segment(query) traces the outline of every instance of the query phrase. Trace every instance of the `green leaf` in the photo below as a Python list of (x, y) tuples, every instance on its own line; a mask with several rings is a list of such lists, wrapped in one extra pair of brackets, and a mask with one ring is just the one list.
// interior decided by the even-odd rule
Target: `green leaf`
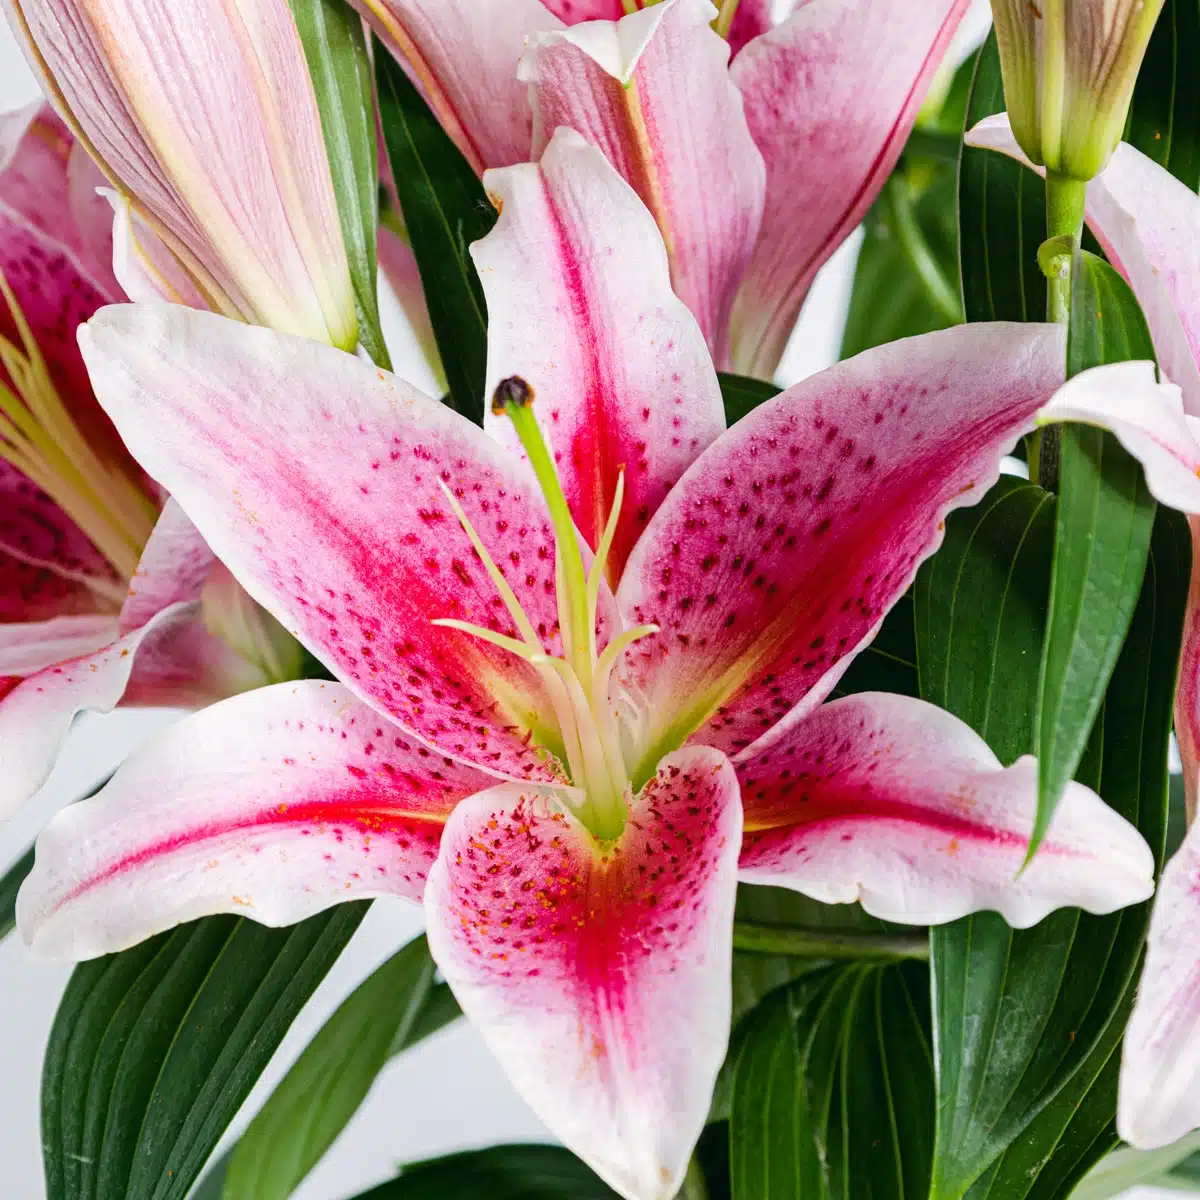
[(380, 120), (404, 219), (420, 274), (432, 324), (455, 410), (482, 425), (486, 379), (487, 323), (485, 298), (468, 252), (469, 245), (489, 233), (498, 217), (472, 168), (440, 125), (401, 66), (376, 39), (375, 56)]
[[(1091, 1029), (1108, 1012), (1103, 1028), (1066, 1082), (990, 1170), (986, 1180), (968, 1191), (969, 1200), (1007, 1200), (1011, 1196), (1040, 1200), (1061, 1200), (1095, 1163), (1116, 1145), (1115, 1120), (1120, 1041), (1132, 1004), (1137, 968), (1149, 918), (1149, 903), (1103, 918), (1080, 916), (1072, 956), (1063, 972), (1064, 989), (1079, 989), (1080, 981), (1098, 977), (1093, 1008), (1087, 1017)], [(1114, 807), (1138, 826), (1162, 864), (1166, 826), (1166, 742), (1170, 724), (1180, 636), (1190, 568), (1190, 544), (1186, 522), (1179, 514), (1160, 509), (1142, 595), (1092, 740), (1102, 744), (1099, 779), (1088, 779)], [(1086, 968), (1102, 959), (1104, 928), (1111, 930), (1111, 947), (1103, 974)], [(1072, 1048), (1087, 1047), (1087, 1027), (1073, 1028)]]
[[(1030, 849), (1035, 851), (1047, 830), (1064, 787), (1076, 771), (1122, 645), (1141, 589), (1157, 505), (1146, 487), (1142, 468), (1109, 431), (1074, 424), (1062, 427), (1060, 486), (1046, 634), (1042, 653), (1036, 732), (1039, 773), (1038, 811)], [(1068, 377), (1108, 363), (1155, 358), (1147, 323), (1128, 284), (1107, 263), (1086, 252), (1079, 253), (1074, 270), (1067, 367)]]
[(840, 355), (843, 359), (883, 343), (948, 327), (962, 320), (957, 288), (956, 161), (939, 163), (914, 199), (906, 168), (897, 168), (865, 220), (865, 234), (858, 258)]
[(393, 955), (349, 996), (322, 1027), (263, 1106), (237, 1144), (226, 1177), (223, 1200), (285, 1200), (322, 1157), (363, 1102), (379, 1072), (392, 1055), (395, 1044), (405, 1045), (433, 989), (435, 968), (422, 935)]
[[(1037, 251), (1046, 235), (1044, 186), (1040, 178), (1026, 167), (995, 152), (964, 146), (959, 169), (959, 205), (960, 268), (966, 321), (998, 320), (1043, 321), (1046, 317), (1046, 281), (1037, 264)], [(965, 124), (969, 130), (983, 118), (1006, 110), (994, 30), (980, 49)]]
[(80, 964), (72, 974), (52, 1028), (42, 1071), (42, 1139), (47, 1200), (182, 1200), (292, 1022), (357, 928), (366, 905), (342, 905), (287, 929), (271, 929), (231, 915), (207, 918), (151, 939), (124, 952)]
[(489, 1200), (618, 1200), (617, 1194), (609, 1188), (586, 1166), (563, 1148), (544, 1145), (508, 1145), (461, 1153), (404, 1167), (398, 1178), (360, 1194), (355, 1200), (479, 1200), (483, 1196)]
[(1110, 1155), (1091, 1170), (1072, 1194), (1072, 1200), (1110, 1200), (1121, 1195), (1125, 1190), (1136, 1185), (1156, 1182), (1192, 1154), (1200, 1150), (1200, 1132), (1195, 1132), (1170, 1145), (1153, 1151), (1141, 1151), (1126, 1147)]
[(391, 369), (382, 333), (377, 297), (378, 173), (376, 117), (371, 65), (361, 19), (344, 0), (290, 0), (315, 92), (356, 302), (360, 342), (376, 364)]
[[(789, 889), (739, 884), (735, 915), (736, 927), (766, 930), (796, 928), (837, 938), (841, 935), (868, 935), (911, 942), (922, 937), (922, 929), (889, 923), (869, 915), (857, 904), (826, 905)], [(829, 958), (810, 953), (801, 955), (768, 953), (740, 948), (735, 934), (733, 977), (734, 1022), (757, 1005), (768, 992), (828, 964)]]
[(1137, 80), (1125, 139), (1173, 174), (1194, 191), (1200, 190), (1200, 77), (1193, 67), (1200, 47), (1200, 7), (1195, 0), (1167, 0), (1158, 18)]
[[(1030, 930), (1012, 931), (996, 914), (981, 914), (932, 930), (939, 1091), (932, 1200), (1056, 1198), (1111, 1146), (1115, 1098), (1115, 1050), (1124, 1026), (1148, 920), (1147, 904), (1103, 918), (1063, 909)], [(918, 660), (923, 695), (972, 724), (1005, 763), (1028, 751), (1050, 569), (1054, 499), (1028, 482), (1003, 478), (979, 506), (951, 516), (943, 549), (921, 569), (916, 586)], [(1134, 824), (1160, 856), (1165, 834), (1168, 741), (1177, 656), (1190, 563), (1185, 522), (1164, 510), (1157, 521), (1145, 586), (1079, 775)]]
[(725, 373), (719, 373), (718, 377), (725, 409), (726, 424), (729, 428), (764, 402), (780, 394), (782, 390), (772, 383), (748, 377)]
[(896, 1200), (926, 1200), (933, 1132), (934, 1077), (930, 1047), (928, 972), (919, 964), (882, 967), (841, 967), (810, 976), (771, 994), (740, 1027), (734, 1061), (730, 1129), (731, 1178), (733, 1200), (773, 1200), (777, 1197), (802, 1197), (806, 1200), (878, 1196)]
[(32, 869), (34, 861), (34, 849), (32, 845), (19, 860), (13, 864), (0, 880), (0, 941), (15, 929), (15, 906), (18, 891), (25, 878)]

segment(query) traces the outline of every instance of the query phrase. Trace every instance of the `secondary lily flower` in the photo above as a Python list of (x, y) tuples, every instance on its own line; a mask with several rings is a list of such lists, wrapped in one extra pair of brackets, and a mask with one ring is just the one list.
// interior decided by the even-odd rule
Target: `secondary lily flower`
[(241, 319), (322, 340), (352, 351), (357, 343), (355, 304), (317, 105), (302, 46), (286, 0), (7, 0), (8, 19), (58, 110), (118, 191), (117, 206), (131, 205), (129, 250), (138, 268), (155, 279), (155, 290), (177, 300), (199, 295), (204, 306)]
[[(1106, 169), (1088, 185), (1087, 220), (1111, 261), (1127, 277), (1145, 313), (1162, 371), (1179, 385), (1163, 404), (1145, 375), (1140, 385), (1128, 363), (1100, 401), (1101, 409), (1120, 409), (1122, 419), (1110, 425), (1147, 467), (1147, 482), (1160, 498), (1192, 515), (1193, 565), (1175, 717), (1192, 825), (1181, 848), (1166, 866), (1158, 888), (1139, 993), (1125, 1037), (1118, 1118), (1122, 1139), (1146, 1149), (1171, 1143), (1200, 1124), (1200, 916), (1195, 883), (1200, 870), (1200, 825), (1194, 820), (1200, 783), (1200, 516), (1200, 418), (1200, 196), (1129, 144), (1119, 145)], [(985, 120), (969, 136), (970, 142), (1022, 158), (1005, 116)], [(1082, 411), (1064, 410), (1064, 419), (1092, 419), (1090, 402)]]
[[(696, 315), (719, 365), (766, 378), (773, 374), (815, 273), (859, 222), (892, 169), (967, 0), (929, 0), (918, 5), (898, 5), (890, 0), (811, 0), (773, 28), (769, 2), (726, 0), (719, 11), (707, 0), (664, 0), (623, 16), (619, 0), (353, 0), (421, 87), (445, 127), (478, 171), (539, 156), (557, 125), (573, 127), (604, 151), (653, 212), (666, 243), (676, 292)], [(731, 37), (737, 57), (714, 26)]]
[[(178, 507), (167, 503), (129, 457), (93, 394), (74, 338), (78, 324), (121, 295), (110, 274), (112, 210), (94, 193), (95, 168), (50, 108), (35, 105), (0, 118), (0, 531), (0, 816), (6, 815), (44, 782), (76, 712), (127, 703), (185, 705), (203, 703), (279, 677), (264, 666), (291, 642), (225, 575)], [(249, 657), (209, 630), (226, 629)]]
[(490, 429), (484, 431), (390, 375), (327, 347), (174, 306), (107, 308), (80, 335), (101, 400), (142, 464), (168, 485), (242, 583), (330, 665), (341, 681), (280, 684), (205, 709), (130, 758), (104, 790), (50, 823), (19, 901), (19, 927), (38, 952), (76, 958), (111, 952), (199, 914), (231, 910), (283, 924), (356, 896), (424, 898), (431, 951), (463, 1007), (542, 1120), (627, 1198), (665, 1200), (679, 1188), (725, 1050), (730, 1012), (730, 935), (737, 873), (906, 921), (940, 921), (988, 907), (1025, 926), (1065, 903), (1105, 912), (1149, 895), (1153, 859), (1139, 835), (1086, 788), (1071, 784), (1039, 856), (1020, 874), (1035, 807), (1035, 763), (1002, 766), (970, 728), (928, 704), (884, 694), (822, 702), (939, 541), (947, 510), (980, 497), (1061, 376), (1062, 331), (1050, 326), (970, 326), (877, 349), (794, 388), (725, 432), (717, 379), (698, 324), (672, 292), (664, 246), (652, 216), (596, 150), (563, 129), (537, 164), (490, 172), (486, 184), (503, 204), (497, 228), (473, 249), (489, 304)]

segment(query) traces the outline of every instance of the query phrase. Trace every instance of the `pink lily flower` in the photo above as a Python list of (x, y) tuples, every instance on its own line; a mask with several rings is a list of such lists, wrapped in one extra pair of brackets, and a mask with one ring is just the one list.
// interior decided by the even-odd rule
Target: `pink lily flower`
[[(275, 679), (255, 658), (272, 650), (271, 637), (252, 635), (275, 627), (233, 584), (176, 504), (169, 504), (136, 466), (95, 400), (75, 338), (76, 327), (102, 306), (122, 297), (110, 269), (112, 212), (95, 193), (96, 169), (52, 110), (38, 104), (0, 118), (0, 650), (0, 817), (28, 798), (46, 778), (76, 712), (125, 704), (196, 705)], [(247, 658), (209, 628), (226, 628), (251, 656)]]
[(8, 0), (8, 19), (58, 111), (116, 189), (115, 204), (126, 223), (118, 248), (151, 292), (354, 350), (358, 341), (355, 302), (317, 106), (302, 46), (287, 0)]
[(673, 293), (665, 248), (652, 215), (594, 147), (561, 129), (539, 162), (488, 173), (502, 216), (473, 254), (487, 293), (493, 413), (484, 431), (385, 372), (321, 345), (171, 305), (106, 308), (81, 333), (82, 349), (103, 404), (144, 467), (168, 486), (242, 584), (335, 670), (340, 682), (294, 682), (243, 694), (182, 721), (128, 760), (98, 796), (64, 811), (46, 829), (19, 901), (19, 927), (38, 953), (77, 959), (107, 953), (200, 914), (233, 911), (281, 925), (354, 897), (423, 899), (433, 957), (520, 1092), (551, 1129), (627, 1198), (674, 1197), (703, 1124), (730, 1026), (731, 922), (737, 878), (776, 883), (903, 921), (943, 921), (985, 907), (1027, 926), (1062, 904), (1106, 912), (1149, 895), (1153, 860), (1139, 834), (1082, 785), (1070, 785), (1039, 856), (1020, 874), (1035, 809), (1035, 764), (1027, 757), (1005, 769), (969, 727), (926, 703), (879, 693), (821, 703), (940, 540), (946, 512), (981, 496), (1061, 378), (1062, 332), (1051, 326), (969, 326), (877, 349), (797, 386), (726, 431), (715, 370), (696, 320)]
[(895, 164), (934, 72), (967, 5), (966, 0), (929, 0), (916, 6), (886, 0), (811, 0), (773, 27), (767, 0), (725, 0), (719, 11), (709, 0), (663, 0), (625, 15), (620, 0), (353, 0), (420, 87), (453, 139), (479, 172), (538, 157), (558, 125), (573, 127), (602, 149), (654, 214), (667, 246), (675, 290), (696, 316), (719, 366), (766, 378), (774, 373), (815, 273), (859, 222)]
[[(1193, 567), (1175, 712), (1175, 728), (1183, 761), (1191, 826), (1183, 845), (1167, 865), (1159, 883), (1138, 997), (1125, 1035), (1117, 1127), (1124, 1141), (1147, 1149), (1169, 1144), (1200, 1125), (1200, 913), (1196, 883), (1200, 871), (1200, 826), (1194, 821), (1200, 778), (1200, 198), (1166, 170), (1124, 142), (1087, 189), (1087, 220), (1110, 260), (1127, 277), (1147, 317), (1162, 373), (1179, 386), (1158, 386), (1146, 364), (1126, 364), (1090, 373), (1101, 386), (1083, 387), (1079, 404), (1067, 401), (1060, 417), (1108, 425), (1146, 466), (1148, 486), (1161, 500), (1192, 515)], [(970, 141), (1024, 161), (1004, 115), (984, 120), (969, 136)]]

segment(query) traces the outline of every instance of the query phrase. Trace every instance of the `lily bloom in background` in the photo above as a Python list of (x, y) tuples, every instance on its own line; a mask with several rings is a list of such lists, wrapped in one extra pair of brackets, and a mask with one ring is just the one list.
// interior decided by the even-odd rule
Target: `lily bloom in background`
[(444, 126), (478, 172), (538, 157), (558, 125), (573, 127), (605, 152), (653, 213), (666, 244), (675, 291), (697, 317), (719, 367), (768, 378), (774, 373), (815, 273), (859, 222), (893, 168), (968, 0), (925, 0), (917, 5), (890, 0), (810, 0), (773, 27), (768, 0), (726, 0), (718, 11), (708, 0), (665, 0), (624, 16), (621, 0), (353, 0), (423, 91)]
[(557, 1136), (632, 1200), (674, 1197), (701, 1129), (729, 1034), (732, 913), (738, 876), (921, 924), (994, 908), (1022, 927), (1064, 904), (1107, 912), (1151, 893), (1153, 858), (1137, 832), (1082, 785), (1070, 784), (1041, 852), (1022, 873), (1037, 793), (1032, 759), (1004, 768), (964, 723), (920, 701), (872, 693), (821, 703), (940, 540), (947, 511), (981, 496), (1061, 379), (1062, 331), (1052, 326), (974, 325), (878, 348), (793, 388), (726, 431), (717, 379), (699, 324), (672, 292), (667, 256), (653, 217), (598, 151), (563, 129), (537, 164), (488, 173), (502, 216), (473, 252), (487, 295), (493, 412), (484, 431), (390, 375), (327, 347), (171, 305), (108, 308), (80, 336), (99, 396), (141, 464), (169, 487), (240, 581), (334, 670), (340, 682), (303, 681), (259, 690), (207, 708), (133, 755), (95, 798), (64, 810), (45, 831), (19, 902), (19, 927), (38, 952), (71, 959), (106, 954), (199, 915), (230, 910), (282, 925), (348, 899), (389, 895), (425, 901), (430, 948), (443, 974), (524, 1097)]
[(176, 505), (169, 504), (133, 462), (93, 395), (75, 338), (77, 326), (102, 306), (122, 297), (110, 273), (112, 209), (95, 194), (96, 169), (49, 106), (36, 105), (0, 118), (0, 492), (0, 817), (28, 798), (46, 778), (75, 714), (85, 708), (107, 710), (119, 703), (194, 706), (285, 676), (300, 648), (232, 582)]
[(116, 189), (115, 204), (124, 223), (118, 238), (118, 275), (133, 299), (157, 295), (354, 350), (358, 341), (355, 303), (317, 105), (300, 39), (287, 0), (6, 0), (9, 20), (57, 109)]
[[(1122, 407), (1127, 418), (1111, 426), (1147, 467), (1147, 480), (1156, 495), (1192, 515), (1193, 555), (1191, 585), (1175, 714), (1175, 729), (1181, 752), (1191, 825), (1183, 845), (1167, 865), (1159, 884), (1139, 993), (1125, 1037), (1118, 1118), (1119, 1135), (1134, 1146), (1151, 1148), (1169, 1144), (1200, 1125), (1200, 874), (1200, 825), (1195, 822), (1200, 776), (1200, 197), (1164, 169), (1127, 143), (1118, 145), (1106, 169), (1087, 186), (1087, 220), (1110, 260), (1126, 276), (1147, 317), (1161, 370), (1178, 385), (1166, 403), (1156, 402), (1151, 379), (1135, 380), (1126, 364), (1110, 369), (1109, 404)], [(968, 135), (969, 142), (1023, 159), (1004, 115), (985, 120)], [(1088, 415), (1065, 409), (1063, 419), (1088, 419)]]

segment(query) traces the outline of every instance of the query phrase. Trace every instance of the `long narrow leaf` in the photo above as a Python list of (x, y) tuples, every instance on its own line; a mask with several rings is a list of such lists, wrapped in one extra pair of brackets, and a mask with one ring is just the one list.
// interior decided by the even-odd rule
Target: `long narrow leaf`
[[(1064, 787), (1076, 771), (1122, 645), (1141, 587), (1157, 507), (1138, 463), (1107, 430), (1071, 424), (1063, 429), (1055, 543), (1046, 633), (1042, 653), (1036, 733), (1039, 768), (1038, 811), (1030, 852), (1041, 843)], [(1147, 323), (1128, 285), (1107, 263), (1084, 251), (1076, 262), (1068, 346), (1067, 377), (1110, 363), (1155, 358)]]
[(487, 320), (484, 296), (467, 248), (490, 231), (497, 215), (484, 192), (481, 182), (438, 122), (402, 68), (383, 47), (376, 42), (375, 55), (381, 125), (404, 218), (419, 269), (435, 337), (450, 389), (450, 403), (476, 423), (482, 423), (487, 351)]
[(377, 134), (372, 71), (361, 18), (344, 0), (290, 0), (314, 87), (357, 307), (360, 341), (376, 365), (391, 367), (381, 328), (377, 296), (378, 183)]
[(433, 992), (435, 968), (422, 935), (387, 960), (342, 1003), (301, 1054), (238, 1142), (229, 1165), (223, 1193), (225, 1200), (285, 1200), (318, 1162), (360, 1106), (396, 1044), (406, 1042)]
[(205, 918), (118, 954), (81, 964), (72, 975), (51, 1032), (43, 1070), (42, 1131), (47, 1200), (183, 1200), (220, 1137), (299, 1012), (357, 928), (366, 905), (342, 905), (287, 929), (269, 929), (246, 920), (227, 916)]

